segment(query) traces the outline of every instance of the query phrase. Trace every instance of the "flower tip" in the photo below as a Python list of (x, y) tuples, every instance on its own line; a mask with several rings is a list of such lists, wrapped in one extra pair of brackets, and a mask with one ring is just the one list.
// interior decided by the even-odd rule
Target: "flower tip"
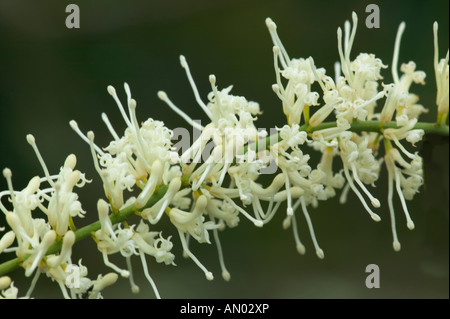
[(283, 229), (288, 229), (290, 227), (291, 223), (291, 217), (289, 216), (287, 216), (283, 221), (282, 225)]
[(371, 202), (373, 206), (373, 207), (377, 208), (381, 207), (379, 206), (381, 205), (379, 200), (375, 198), (373, 198)]
[(120, 273), (121, 276), (125, 278), (128, 278), (130, 274), (131, 273), (127, 270), (122, 270)]
[(374, 213), (371, 213), (370, 215), (372, 219), (376, 222), (382, 221), (381, 220), (380, 216)]
[(35, 143), (35, 139), (33, 135), (32, 134), (28, 134), (26, 137), (27, 141), (30, 145), (34, 145)]
[(317, 251), (316, 249), (316, 253), (318, 257), (318, 258), (323, 259), (324, 259), (324, 253), (322, 249), (318, 249)]
[(415, 227), (415, 226), (412, 220), (409, 220), (407, 223), (407, 227), (409, 230), (413, 230)]
[(267, 27), (271, 30), (276, 30), (276, 26), (277, 27), (273, 20), (269, 17), (267, 18), (266, 18), (265, 22)]
[(279, 54), (280, 50), (281, 49), (277, 46), (273, 46), (273, 53), (277, 55)]
[(298, 252), (300, 255), (304, 255), (306, 251), (305, 247), (304, 245), (299, 243), (300, 244), (297, 244), (296, 248)]
[(273, 84), (272, 86), (272, 90), (276, 93), (280, 92), (279, 91), (279, 88), (278, 84)]
[(264, 225), (263, 221), (259, 220), (256, 220), (254, 223), (255, 226), (258, 227), (263, 227), (263, 223)]
[(108, 85), (107, 89), (108, 93), (112, 96), (115, 96), (116, 95), (116, 91), (114, 87), (110, 85)]
[(227, 271), (223, 271), (222, 274), (223, 279), (228, 282), (229, 280), (230, 282), (231, 277), (230, 273)]
[(74, 130), (78, 128), (78, 125), (76, 121), (75, 120), (71, 120), (69, 123), (72, 129), (74, 129)]
[(157, 94), (158, 98), (162, 100), (162, 101), (166, 101), (168, 98), (167, 94), (163, 91), (161, 91), (161, 90), (157, 92)]
[(3, 171), (3, 176), (7, 179), (11, 178), (12, 176), (12, 172), (9, 168), (5, 168)]
[(212, 273), (208, 271), (209, 272), (205, 273), (206, 277), (206, 279), (210, 281), (214, 279), (214, 277)]
[(134, 294), (138, 294), (140, 291), (139, 285), (138, 287), (136, 284), (133, 284), (132, 288), (131, 289), (132, 293)]
[(393, 242), (393, 247), (394, 251), (399, 252), (401, 250), (401, 246), (400, 242), (396, 241)]
[(433, 31), (436, 32), (437, 32), (438, 28), (438, 23), (436, 20), (433, 24)]
[(180, 63), (183, 68), (186, 68), (187, 66), (187, 62), (185, 57), (183, 56), (185, 55), (180, 55), (179, 60), (180, 58)]
[(74, 169), (76, 165), (77, 159), (75, 154), (72, 154), (68, 155), (64, 163), (64, 167)]
[(88, 133), (87, 131), (87, 136), (90, 141), (94, 141), (95, 135), (93, 131), (89, 131)]
[(214, 74), (210, 74), (212, 75), (209, 75), (209, 82), (213, 85), (215, 85), (216, 81), (216, 76)]

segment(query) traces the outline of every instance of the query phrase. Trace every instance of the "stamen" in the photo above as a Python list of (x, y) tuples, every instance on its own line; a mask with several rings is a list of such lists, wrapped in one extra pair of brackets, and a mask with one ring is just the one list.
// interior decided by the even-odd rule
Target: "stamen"
[(397, 192), (400, 198), (401, 202), (407, 221), (407, 225), (408, 229), (413, 230), (415, 226), (410, 216), (401, 188), (401, 182), (400, 177), (399, 170), (395, 168), (395, 174), (396, 186)]
[(317, 256), (321, 259), (325, 258), (324, 257), (324, 253), (323, 250), (319, 247), (314, 231), (310, 216), (307, 210), (305, 202), (303, 197), (300, 198), (300, 199), (303, 212), (308, 225), (308, 226), (311, 236), (316, 252)]
[[(126, 93), (127, 97), (127, 105), (129, 106), (132, 99), (131, 94), (131, 92), (129, 86), (125, 81), (124, 84), (124, 89)], [(131, 120), (132, 118), (132, 116), (130, 111), (131, 111), (129, 107), (129, 115)]]
[(204, 127), (200, 125), (179, 108), (168, 98), (167, 94), (163, 91), (158, 91), (157, 96), (158, 94), (158, 98), (165, 102), (170, 108), (174, 111), (190, 125), (196, 129), (202, 131)]
[(390, 136), (396, 145), (405, 155), (411, 159), (415, 159), (416, 157), (417, 156), (413, 154), (406, 150), (395, 135)]
[(341, 64), (339, 62), (335, 62), (334, 65), (335, 79), (336, 84), (338, 80), (338, 79), (341, 75)]
[(439, 74), (438, 70), (439, 60), (439, 54), (438, 35), (438, 23), (436, 22), (435, 21), (433, 25), (434, 45), (434, 65), (436, 80), (438, 87), (439, 89), (440, 83)]
[(274, 63), (274, 67), (276, 76), (276, 80), (280, 90), (281, 94), (284, 94), (285, 92), (281, 82), (281, 75), (280, 77), (281, 72), (279, 68), (278, 62), (280, 49), (278, 46), (274, 46), (273, 49)]
[[(189, 247), (191, 236), (190, 234), (186, 234), (186, 246)], [(183, 252), (182, 254), (183, 258), (187, 259), (188, 257), (189, 259), (189, 256), (183, 248)]]
[(139, 286), (135, 284), (133, 275), (132, 268), (131, 258), (128, 255), (126, 258), (127, 267), (130, 274), (129, 279), (131, 287), (132, 293), (135, 294), (139, 293), (140, 289)]
[(128, 278), (130, 274), (128, 270), (125, 270), (120, 268), (114, 264), (110, 262), (108, 258), (108, 254), (106, 252), (102, 252), (103, 259), (104, 263), (107, 267), (109, 267), (121, 275), (122, 277), (127, 278)]
[(134, 99), (130, 99), (128, 104), (130, 115), (131, 120), (134, 128), (138, 143), (138, 147), (139, 145), (141, 149), (142, 150), (136, 149), (136, 153), (142, 153), (141, 157), (146, 167), (150, 166), (148, 162), (145, 157), (145, 151), (147, 147), (142, 137), (139, 127), (138, 121), (136, 115), (136, 108), (137, 104), (135, 100)]
[[(12, 183), (12, 172), (9, 168), (5, 168), (3, 171), (3, 176), (5, 177), (9, 191), (11, 199), (12, 202), (14, 207), (16, 207), (15, 195)], [(7, 210), (5, 209), (3, 210), (6, 215), (7, 211)], [(2, 206), (4, 209), (3, 205)]]
[[(341, 62), (341, 66), (343, 74), (348, 78), (348, 73), (349, 74), (348, 70), (348, 66), (344, 58), (344, 56), (342, 48), (342, 30), (340, 27), (337, 29), (338, 47), (338, 51), (340, 58)], [(346, 79), (348, 80), (350, 79)]]
[(379, 208), (380, 206), (380, 201), (373, 196), (367, 189), (363, 183), (359, 179), (356, 167), (354, 163), (351, 164), (353, 175), (353, 177), (357, 183), (363, 191), (369, 198), (370, 199), (372, 204), (375, 208)]
[(223, 182), (226, 175), (228, 169), (231, 164), (232, 163), (225, 163), (222, 169), (222, 170), (218, 183), (217, 181), (217, 186), (221, 186)]
[(91, 154), (93, 158), (95, 168), (98, 174), (99, 174), (101, 178), (103, 174), (101, 169), (98, 163), (97, 153), (96, 152), (94, 140), (95, 136), (93, 132), (91, 131), (90, 130), (87, 134), (88, 143), (89, 143), (91, 151)]
[(398, 63), (400, 47), (401, 38), (403, 33), (405, 29), (405, 22), (402, 22), (399, 26), (396, 37), (394, 48), (393, 58), (392, 63), (392, 67), (391, 67), (394, 83), (398, 84), (399, 82), (398, 69)]
[[(72, 129), (88, 144), (90, 144), (90, 142), (89, 138), (82, 133), (78, 126), (77, 122), (73, 120), (72, 119), (69, 123)], [(105, 153), (96, 145), (94, 143), (93, 146), (96, 152), (102, 155)]]
[(350, 60), (350, 54), (354, 40), (357, 28), (358, 21), (357, 14), (354, 12), (352, 12), (352, 20), (353, 24), (352, 31), (346, 52), (346, 58), (349, 64)]
[(227, 196), (224, 196), (224, 199), (228, 201), (232, 206), (240, 212), (248, 219), (257, 227), (262, 227), (264, 223), (260, 220), (258, 220), (253, 217), (246, 212), (246, 210), (245, 210), (236, 204), (235, 205), (234, 201)]
[(34, 136), (30, 134), (29, 133), (26, 137), (27, 141), (32, 147), (35, 152), (39, 162), (40, 162), (41, 166), (48, 181), (53, 188), (55, 185), (53, 181), (50, 177), (50, 175), (46, 165), (36, 145)]
[(395, 213), (393, 205), (393, 178), (391, 170), (389, 170), (388, 179), (388, 204), (390, 213), (391, 221), (391, 228), (393, 236), (393, 249), (398, 252), (401, 248), (401, 244), (398, 240), (396, 228)]
[[(295, 214), (293, 214), (292, 217), (292, 224), (294, 239), (296, 243), (296, 248), (299, 253), (299, 254), (304, 255), (306, 250), (305, 251), (305, 247), (301, 241), (300, 238), (298, 230), (296, 218)], [(301, 203), (301, 199), (298, 199), (294, 205), (294, 209), (296, 210), (300, 204)]]
[(293, 214), (292, 203), (292, 199), (290, 185), (289, 177), (287, 173), (288, 172), (284, 172), (286, 178), (285, 178), (287, 197), (287, 216), (292, 216)]
[[(281, 204), (281, 202), (277, 202), (271, 211), (269, 209), (264, 220), (264, 224), (265, 224), (271, 221), (278, 209)], [(273, 203), (273, 201), (270, 202)]]
[(63, 282), (61, 280), (57, 280), (57, 282), (63, 295), (64, 299), (71, 299), (69, 295), (68, 294), (67, 289)]
[(280, 88), (278, 84), (273, 84), (272, 86), (272, 90), (276, 93), (279, 98), (285, 105), (290, 113), (294, 112), (292, 107), (285, 97), (280, 93)]
[(214, 74), (211, 74), (209, 77), (209, 81), (211, 85), (212, 90), (215, 97), (215, 100), (218, 106), (220, 107), (221, 103), (220, 102), (219, 93), (215, 84), (216, 84), (216, 78)]
[(178, 231), (184, 252), (188, 255), (205, 274), (207, 280), (213, 280), (213, 274), (204, 267), (196, 257), (189, 249), (186, 241), (184, 233), (182, 231), (178, 230)]
[(318, 76), (315, 65), (314, 60), (312, 57), (309, 57), (308, 60), (310, 64), (311, 69), (315, 77), (317, 82), (318, 82), (321, 87), (323, 91), (324, 92), (328, 91), (327, 90), (321, 78)]
[(107, 116), (106, 113), (102, 113), (101, 116), (103, 121), (106, 125), (109, 131), (113, 137), (116, 141), (120, 140), (120, 139), (118, 135), (114, 129)]
[(115, 101), (124, 120), (128, 127), (132, 128), (132, 122), (131, 124), (130, 120), (125, 112), (124, 108), (121, 102), (118, 97), (115, 89), (113, 86), (109, 85), (107, 88), (108, 93), (112, 96)]
[(143, 266), (144, 274), (147, 279), (152, 287), (154, 292), (157, 299), (161, 299), (157, 288), (155, 284), (148, 271), (148, 268), (144, 253), (142, 252), (140, 252), (140, 256), (142, 265)]
[[(225, 264), (224, 259), (222, 248), (217, 229), (213, 229), (213, 234), (217, 249), (219, 257), (219, 261), (222, 272), (222, 276), (225, 281), (229, 281), (231, 277), (230, 274), (226, 268)], [(210, 215), (211, 220), (215, 225), (215, 220), (213, 216)]]
[(180, 55), (180, 62), (181, 66), (185, 69), (188, 79), (194, 93), (195, 98), (197, 102), (209, 118), (212, 119), (212, 114), (211, 112), (204, 103), (201, 99), (199, 93), (192, 76), (189, 67), (185, 58), (183, 55)]
[(41, 273), (40, 271), (37, 271), (34, 276), (31, 283), (29, 288), (26, 293), (25, 298), (29, 298), (34, 290), (34, 289), (39, 278)]
[(344, 173), (348, 182), (348, 184), (353, 191), (357, 196), (363, 205), (366, 210), (370, 215), (373, 220), (377, 222), (381, 220), (380, 216), (372, 212), (372, 211), (368, 206), (360, 192), (358, 190), (353, 183), (352, 177), (350, 175), (347, 167), (344, 164)]
[(277, 27), (273, 20), (269, 18), (266, 18), (265, 22), (271, 36), (272, 40), (274, 44), (275, 45), (279, 47), (282, 54), (279, 56), (280, 60), (281, 63), (284, 69), (286, 69), (290, 60), (286, 50), (283, 45), (276, 31)]

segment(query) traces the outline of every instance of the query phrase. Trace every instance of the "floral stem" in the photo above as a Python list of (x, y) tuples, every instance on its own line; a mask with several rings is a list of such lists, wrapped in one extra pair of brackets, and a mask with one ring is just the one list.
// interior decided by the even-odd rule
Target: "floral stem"
[[(378, 121), (354, 121), (351, 125), (349, 131), (356, 132), (377, 132), (382, 134), (382, 130), (388, 128), (398, 128), (396, 122), (391, 122), (383, 125)], [(449, 136), (449, 126), (447, 125), (432, 123), (417, 123), (413, 129), (423, 129), (426, 134), (436, 134), (445, 136)], [(118, 214), (111, 214), (110, 217), (112, 224), (121, 223), (139, 211), (133, 205), (121, 209)], [(100, 222), (98, 221), (74, 231), (77, 242), (90, 236), (101, 228)], [(16, 258), (0, 264), (0, 276), (5, 275), (20, 267), (20, 263), (27, 258), (22, 259)], [(161, 185), (155, 192), (143, 208), (150, 207), (163, 197), (167, 190), (167, 185)], [(300, 127), (300, 130), (304, 131), (308, 130), (308, 133), (334, 127), (336, 126), (336, 122), (326, 122), (312, 128), (307, 123)], [(266, 137), (258, 142), (263, 144), (267, 147), (279, 141), (280, 137), (275, 135)], [(47, 252), (47, 255), (56, 253), (60, 251), (63, 243), (59, 241), (50, 246)], [(183, 179), (183, 188), (189, 186), (189, 176)], [(258, 149), (258, 143), (257, 141), (252, 148)]]

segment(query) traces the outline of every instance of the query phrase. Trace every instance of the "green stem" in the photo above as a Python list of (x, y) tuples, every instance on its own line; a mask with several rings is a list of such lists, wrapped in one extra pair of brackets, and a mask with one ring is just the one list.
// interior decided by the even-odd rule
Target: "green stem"
[[(378, 121), (354, 121), (351, 125), (350, 131), (355, 132), (377, 132), (382, 134), (382, 129), (393, 128), (398, 128), (396, 122), (391, 122), (383, 125)], [(436, 134), (445, 136), (449, 136), (449, 125), (439, 125), (435, 123), (417, 123), (413, 129), (423, 129), (426, 134)], [(133, 204), (119, 211), (117, 214), (111, 214), (110, 218), (113, 224), (121, 223), (139, 211), (134, 206)], [(75, 233), (77, 241), (87, 238), (101, 228), (100, 222), (98, 221), (79, 229)], [(0, 276), (6, 275), (19, 267), (22, 260), (16, 258), (0, 264)], [(167, 186), (163, 185), (156, 190), (144, 208), (150, 207), (163, 197), (167, 190)], [(313, 128), (309, 127), (309, 123), (304, 125), (299, 129), (306, 132), (307, 128), (309, 133), (329, 128), (336, 127), (336, 122), (323, 123)], [(274, 135), (252, 144), (251, 147), (256, 150), (261, 143), (266, 147), (279, 141), (280, 139), (279, 135)], [(56, 253), (61, 250), (62, 242), (60, 241), (53, 244), (47, 251), (47, 255)], [(183, 188), (187, 187), (189, 178), (183, 178)]]
[[(382, 129), (393, 128), (399, 128), (395, 122), (391, 122), (383, 125), (378, 121), (354, 121), (351, 125), (349, 131), (356, 132), (375, 132), (382, 133)], [(436, 134), (440, 135), (449, 136), (449, 126), (445, 125), (438, 125), (434, 123), (422, 123), (418, 122), (414, 127), (414, 129), (422, 129), (427, 134)], [(336, 122), (329, 122), (327, 123), (323, 123), (315, 127), (310, 129), (310, 132), (318, 131), (329, 128), (336, 127)], [(306, 131), (309, 125), (305, 124), (299, 129)]]

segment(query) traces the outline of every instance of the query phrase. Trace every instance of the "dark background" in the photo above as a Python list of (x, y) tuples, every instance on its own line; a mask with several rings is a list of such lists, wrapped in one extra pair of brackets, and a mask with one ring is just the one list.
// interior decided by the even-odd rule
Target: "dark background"
[[(336, 31), (355, 10), (360, 20), (352, 55), (369, 51), (390, 65), (396, 32), (401, 20), (406, 22), (399, 62), (416, 61), (418, 69), (427, 72), (426, 86), (413, 86), (412, 91), (420, 95), (421, 103), (431, 109), (421, 120), (433, 122), (436, 118), (432, 23), (439, 21), (440, 57), (444, 57), (448, 44), (448, 1), (377, 1), (381, 12), (381, 29), (368, 29), (364, 26), (366, 1), (235, 1), (231, 0), (211, 1), (189, 0), (163, 1), (76, 1), (81, 10), (81, 29), (67, 29), (65, 7), (71, 2), (57, 1), (0, 0), (0, 168), (12, 168), (14, 188), (22, 189), (30, 178), (43, 172), (25, 138), (26, 134), (33, 133), (51, 172), (56, 173), (68, 154), (75, 153), (78, 158), (78, 168), (95, 181), (78, 192), (88, 217), (75, 223), (81, 227), (96, 218), (95, 202), (103, 193), (94, 169), (88, 147), (69, 127), (68, 122), (75, 118), (83, 131), (94, 129), (98, 145), (106, 146), (110, 137), (100, 117), (106, 111), (118, 133), (125, 127), (114, 102), (105, 90), (108, 84), (114, 85), (123, 99), (123, 82), (127, 81), (138, 104), (138, 119), (143, 120), (149, 117), (164, 121), (169, 128), (188, 126), (156, 97), (157, 90), (164, 89), (174, 102), (194, 118), (207, 120), (197, 105), (178, 58), (183, 53), (186, 57), (203, 99), (210, 90), (208, 74), (215, 73), (220, 88), (233, 84), (233, 93), (258, 102), (264, 112), (256, 126), (267, 128), (284, 125), (285, 121), (279, 101), (270, 88), (275, 81), (273, 68), (272, 45), (264, 20), (269, 16), (277, 23), (280, 36), (291, 57), (314, 57), (316, 64), (332, 72), (334, 62), (338, 59)], [(242, 217), (240, 225), (221, 234), (226, 263), (233, 278), (228, 284), (222, 281), (215, 246), (193, 245), (193, 252), (215, 275), (214, 282), (208, 282), (193, 262), (182, 258), (180, 240), (174, 236), (177, 267), (163, 266), (149, 259), (149, 269), (163, 298), (449, 298), (448, 139), (430, 136), (428, 144), (419, 146), (426, 158), (426, 184), (408, 205), (417, 229), (408, 231), (399, 200), (396, 196), (397, 221), (402, 252), (393, 252), (387, 201), (387, 178), (384, 170), (374, 192), (382, 202), (380, 223), (373, 222), (351, 192), (348, 204), (341, 206), (335, 198), (310, 211), (318, 238), (326, 256), (324, 260), (316, 258), (304, 218), (298, 218), (301, 237), (308, 251), (304, 257), (297, 254), (291, 230), (284, 231), (281, 226), (285, 214), (282, 209), (273, 222), (259, 230)], [(108, 271), (92, 241), (87, 240), (74, 247), (73, 261), (82, 257), (91, 278)], [(104, 297), (127, 298), (154, 298), (137, 261), (134, 265), (136, 280), (141, 287), (141, 294), (132, 295), (127, 280), (121, 279), (118, 287), (105, 290)], [(41, 276), (33, 296), (43, 298), (61, 297), (57, 284)], [(382, 288), (369, 290), (365, 285), (365, 267), (372, 262), (380, 266)], [(22, 270), (11, 274), (22, 295), (28, 290), (29, 281), (23, 281)], [(156, 230), (164, 230), (164, 235), (176, 234), (165, 220)], [(111, 258), (118, 264), (125, 267), (124, 258)], [(390, 70), (383, 73), (387, 82), (391, 81)], [(6, 189), (6, 181), (0, 179), (0, 190)], [(0, 215), (0, 225), (5, 223)]]

